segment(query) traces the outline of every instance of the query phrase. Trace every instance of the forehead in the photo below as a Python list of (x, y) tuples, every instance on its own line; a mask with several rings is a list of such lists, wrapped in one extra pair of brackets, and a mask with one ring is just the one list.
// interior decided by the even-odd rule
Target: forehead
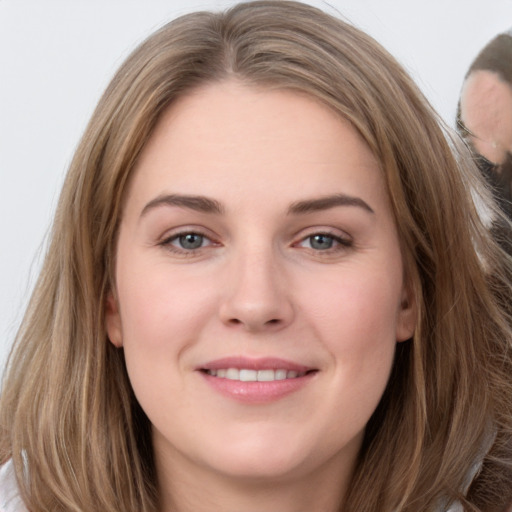
[(299, 189), (310, 195), (324, 195), (332, 192), (331, 188), (342, 184), (347, 190), (364, 187), (384, 193), (384, 178), (378, 162), (362, 138), (350, 123), (319, 101), (303, 93), (287, 90), (254, 88), (232, 80), (201, 87), (180, 98), (165, 111), (139, 159), (134, 178), (137, 190), (166, 188), (167, 192), (193, 194), (200, 192), (206, 195), (231, 193), (245, 199), (250, 194), (277, 192), (285, 199), (288, 192), (296, 194)]
[[(269, 139), (276, 140), (282, 144), (292, 143), (299, 138), (318, 143), (328, 131), (335, 133), (340, 130), (340, 124), (353, 131), (350, 123), (321, 101), (309, 94), (295, 90), (248, 85), (236, 80), (227, 80), (222, 82), (209, 84), (199, 87), (180, 97), (165, 111), (152, 137), (153, 142), (165, 132), (167, 137), (172, 130), (174, 139), (181, 135), (183, 141), (191, 136), (203, 136), (201, 142), (213, 141), (213, 131), (218, 132), (224, 146), (230, 142), (233, 148), (239, 147), (241, 143), (259, 138), (263, 142), (262, 133), (266, 132)], [(310, 129), (313, 123), (326, 126), (322, 131)], [(293, 127), (293, 138), (288, 136)], [(226, 134), (230, 135), (230, 140), (225, 139)]]

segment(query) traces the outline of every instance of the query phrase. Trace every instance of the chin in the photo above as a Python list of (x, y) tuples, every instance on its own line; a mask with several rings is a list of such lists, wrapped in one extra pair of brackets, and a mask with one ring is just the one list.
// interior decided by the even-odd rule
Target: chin
[(325, 462), (323, 455), (324, 451), (321, 446), (310, 446), (306, 439), (301, 439), (288, 435), (265, 435), (263, 431), (256, 435), (242, 439), (233, 439), (222, 444), (225, 448), (209, 457), (211, 466), (215, 471), (231, 478), (249, 481), (278, 481), (295, 480), (316, 472)]
[(307, 460), (281, 453), (277, 454), (265, 453), (260, 452), (256, 454), (244, 454), (225, 458), (220, 464), (216, 463), (216, 471), (223, 474), (228, 477), (235, 480), (250, 482), (264, 482), (271, 480), (274, 482), (297, 478), (308, 473), (308, 467)]

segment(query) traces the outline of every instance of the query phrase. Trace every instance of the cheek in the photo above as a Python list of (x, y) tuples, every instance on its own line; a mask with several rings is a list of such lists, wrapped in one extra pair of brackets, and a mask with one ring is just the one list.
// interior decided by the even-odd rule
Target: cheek
[(171, 420), (167, 416), (171, 412), (162, 410), (162, 404), (169, 402), (169, 393), (172, 393), (174, 408), (179, 408), (186, 405), (181, 403), (184, 382), (182, 378), (185, 373), (180, 355), (196, 342), (209, 318), (213, 299), (210, 294), (210, 289), (196, 287), (196, 281), (188, 279), (179, 272), (170, 273), (165, 265), (154, 264), (150, 265), (142, 264), (133, 257), (118, 261), (118, 289), (122, 327), (123, 347), (127, 369), (134, 392), (143, 408), (154, 415), (156, 410), (165, 417), (164, 423)]
[(401, 297), (401, 279), (382, 278), (382, 273), (378, 274), (349, 271), (339, 280), (328, 282), (325, 286), (321, 287), (313, 294), (309, 294), (310, 300), (314, 301), (309, 309), (311, 322), (323, 331), (323, 337), (331, 343), (333, 349), (361, 351), (371, 347), (376, 348), (380, 345), (394, 345), (396, 341), (396, 329)]
[(338, 390), (350, 390), (350, 394), (339, 396), (348, 399), (356, 410), (360, 407), (362, 417), (367, 416), (377, 404), (388, 380), (393, 361), (396, 345), (396, 330), (401, 291), (400, 280), (379, 278), (375, 275), (368, 274), (364, 276), (355, 273), (348, 273), (342, 283), (324, 288), (323, 293), (315, 294), (316, 307), (311, 312), (312, 322), (316, 327), (318, 335), (331, 357), (336, 375)]
[(125, 343), (131, 339), (140, 341), (147, 346), (156, 345), (162, 342), (167, 343), (172, 339), (179, 339), (186, 338), (188, 333), (193, 331), (192, 326), (198, 325), (198, 321), (208, 313), (214, 300), (214, 290), (204, 282), (199, 286), (198, 280), (192, 279), (182, 272), (170, 272), (165, 265), (138, 265), (137, 262), (127, 261), (119, 263), (118, 286)]

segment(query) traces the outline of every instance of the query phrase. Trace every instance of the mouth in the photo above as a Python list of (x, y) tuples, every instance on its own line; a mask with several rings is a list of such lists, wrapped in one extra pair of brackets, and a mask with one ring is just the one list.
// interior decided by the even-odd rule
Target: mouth
[(237, 401), (254, 404), (272, 402), (298, 391), (308, 384), (319, 371), (318, 369), (278, 358), (261, 358), (255, 359), (244, 357), (229, 357), (216, 360), (196, 368), (204, 377), (207, 383), (215, 390), (221, 394)]
[(240, 369), (236, 368), (220, 368), (218, 369), (202, 369), (206, 374), (214, 377), (243, 382), (266, 382), (283, 381), (283, 380), (300, 378), (306, 375), (318, 371), (314, 370), (301, 371), (282, 369), (262, 369), (258, 370), (245, 368)]

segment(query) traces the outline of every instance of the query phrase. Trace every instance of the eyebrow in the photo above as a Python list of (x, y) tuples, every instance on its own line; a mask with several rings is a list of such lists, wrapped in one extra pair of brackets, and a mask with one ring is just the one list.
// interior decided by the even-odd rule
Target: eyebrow
[(207, 213), (220, 214), (224, 213), (224, 209), (220, 202), (203, 196), (189, 195), (168, 194), (166, 195), (160, 195), (146, 204), (141, 213), (141, 217), (145, 215), (150, 211), (161, 206), (174, 206), (181, 207), (197, 211), (203, 213)]
[(335, 194), (328, 196), (314, 199), (298, 201), (291, 204), (288, 210), (288, 214), (306, 214), (314, 212), (321, 211), (340, 206), (352, 206), (359, 207), (373, 214), (376, 212), (362, 199), (358, 197), (351, 196), (344, 194)]
[[(219, 201), (203, 196), (171, 194), (166, 194), (157, 197), (146, 204), (141, 213), (141, 217), (145, 215), (150, 211), (161, 206), (175, 206), (189, 209), (203, 213), (218, 214), (222, 214), (226, 211), (223, 206)], [(352, 206), (359, 207), (373, 214), (374, 210), (365, 201), (358, 197), (351, 196), (344, 194), (336, 194), (328, 196), (298, 201), (291, 204), (288, 209), (288, 215), (306, 214), (326, 210), (340, 206)]]

